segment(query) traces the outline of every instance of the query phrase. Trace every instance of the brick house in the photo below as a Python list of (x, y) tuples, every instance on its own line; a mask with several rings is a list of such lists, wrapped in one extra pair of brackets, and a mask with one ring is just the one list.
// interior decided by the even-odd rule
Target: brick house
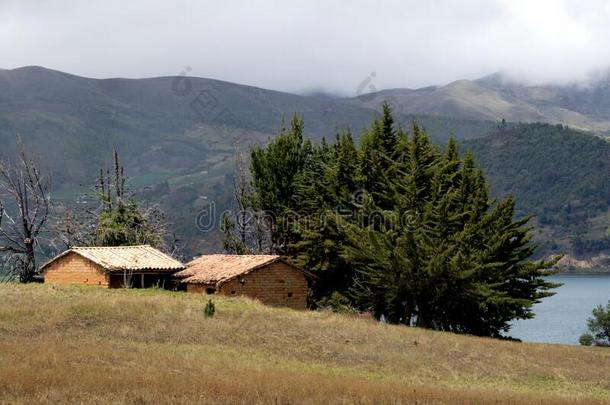
[(157, 286), (167, 288), (172, 287), (172, 274), (185, 268), (183, 264), (148, 245), (139, 246), (97, 247), (75, 247), (68, 250), (55, 257), (43, 265), (40, 270), (44, 275), (44, 282), (50, 284), (77, 284), (94, 285), (109, 288), (117, 288), (125, 286), (136, 288), (143, 288)]
[(179, 280), (179, 284), (185, 287), (187, 292), (212, 294), (216, 293), (230, 296), (237, 295), (242, 295), (257, 299), (266, 305), (279, 306), (284, 306), (296, 309), (307, 309), (308, 282), (313, 276), (309, 273), (289, 263), (279, 256), (271, 255), (204, 255), (186, 264), (186, 269), (177, 273), (173, 276)]

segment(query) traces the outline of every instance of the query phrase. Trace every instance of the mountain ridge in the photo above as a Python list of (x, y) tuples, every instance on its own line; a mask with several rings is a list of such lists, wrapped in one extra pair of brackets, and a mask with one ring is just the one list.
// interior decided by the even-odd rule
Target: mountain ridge
[(383, 90), (346, 99), (356, 105), (372, 107), (381, 99), (389, 99), (395, 110), (403, 115), (424, 113), (450, 117), (458, 117), (479, 120), (523, 122), (544, 122), (567, 125), (582, 130), (591, 131), (606, 135), (610, 134), (610, 81), (602, 77), (586, 82), (561, 85), (555, 84), (536, 85), (522, 83), (500, 73), (496, 73), (474, 80), (461, 79), (439, 86), (429, 86), (416, 89), (402, 88)]
[[(507, 176), (496, 163), (518, 161), (524, 167), (505, 166), (512, 170), (529, 170), (536, 165), (519, 159), (531, 147), (534, 155), (543, 154), (553, 146), (553, 139), (561, 139), (561, 153), (571, 153), (569, 137), (580, 133), (551, 127), (539, 130), (531, 123), (534, 143), (530, 145), (522, 135), (511, 138), (517, 140), (506, 147), (507, 155), (498, 156), (497, 149), (486, 143), (504, 125), (500, 119), (471, 118), (484, 111), (483, 118), (495, 116), (480, 99), (469, 104), (455, 97), (446, 104), (456, 112), (454, 117), (438, 115), (438, 91), (473, 94), (474, 89), (490, 96), (488, 90), (470, 81), (457, 81), (442, 90), (437, 86), (413, 90), (389, 90), (348, 99), (298, 95), (211, 79), (177, 76), (137, 79), (91, 79), (34, 66), (0, 71), (0, 158), (10, 158), (15, 156), (15, 137), (19, 134), (31, 153), (39, 159), (42, 170), (53, 178), (53, 197), (59, 203), (69, 204), (89, 199), (100, 168), (109, 164), (113, 149), (118, 150), (134, 190), (146, 201), (157, 202), (166, 208), (177, 233), (190, 244), (188, 252), (219, 250), (218, 234), (201, 232), (195, 219), (213, 203), (218, 212), (230, 208), (236, 144), (244, 151), (252, 144), (264, 144), (277, 133), (279, 126), (295, 112), (305, 119), (305, 136), (315, 141), (333, 138), (339, 131), (351, 129), (356, 139), (368, 127), (383, 103), (388, 102), (395, 110), (396, 123), (408, 129), (413, 119), (424, 127), (436, 143), (443, 144), (451, 134), (479, 151), (476, 157), (490, 173), (493, 191), (506, 192)], [(606, 249), (596, 241), (603, 239), (607, 223), (596, 210), (596, 218), (588, 217), (577, 223), (579, 233), (586, 221), (596, 221), (596, 234), (583, 234), (584, 251)], [(530, 207), (537, 190), (546, 191), (545, 178), (537, 178), (526, 188), (515, 188), (524, 208)], [(562, 239), (561, 247), (570, 247), (570, 228), (553, 221), (541, 225), (552, 230), (542, 237)], [(397, 93), (427, 97), (428, 107), (408, 109), (397, 103)], [(575, 197), (567, 194), (555, 201), (545, 202), (547, 219), (556, 216), (564, 203)], [(587, 167), (581, 172), (595, 178), (595, 187), (601, 189), (593, 167), (596, 163), (582, 154), (575, 154)], [(572, 162), (566, 160), (549, 162), (564, 171)], [(590, 151), (597, 138), (586, 135), (583, 143)], [(600, 199), (592, 199), (592, 204), (603, 204)], [(490, 97), (507, 97), (492, 92)]]

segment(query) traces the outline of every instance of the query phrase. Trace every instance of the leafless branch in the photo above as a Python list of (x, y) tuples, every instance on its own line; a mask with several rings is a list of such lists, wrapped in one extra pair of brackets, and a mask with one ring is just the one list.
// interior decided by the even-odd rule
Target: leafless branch
[(0, 197), (4, 200), (0, 205), (0, 250), (5, 278), (16, 277), (22, 282), (28, 282), (33, 280), (37, 274), (35, 251), (38, 237), (45, 227), (49, 215), (50, 203), (50, 180), (46, 177), (42, 176), (34, 160), (28, 157), (24, 144), (18, 136), (17, 140), (18, 152), (16, 163), (12, 164), (7, 161), (0, 162)]

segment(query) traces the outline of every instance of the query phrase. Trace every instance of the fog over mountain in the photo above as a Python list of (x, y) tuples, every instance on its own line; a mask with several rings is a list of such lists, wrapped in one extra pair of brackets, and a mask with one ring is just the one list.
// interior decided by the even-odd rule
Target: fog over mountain
[(562, 85), (556, 84), (538, 85), (528, 84), (505, 73), (495, 73), (476, 80), (458, 80), (442, 86), (432, 86), (416, 89), (394, 89), (364, 94), (352, 100), (355, 104), (372, 107), (379, 104), (380, 100), (386, 100), (392, 104), (395, 111), (405, 114), (424, 114), (473, 119), (498, 121), (503, 119), (516, 122), (546, 122), (570, 125), (572, 127), (604, 134), (610, 132), (610, 76), (601, 74), (589, 79)]
[(366, 87), (373, 86), (377, 90), (396, 88), (419, 88), (432, 85), (445, 85), (459, 79), (475, 80), (491, 72), (504, 71), (534, 84), (565, 83), (583, 79), (610, 66), (610, 48), (606, 45), (610, 34), (610, 4), (602, 0), (577, 1), (573, 0), (447, 0), (430, 2), (389, 0), (376, 2), (357, 0), (348, 3), (307, 0), (290, 1), (236, 0), (226, 2), (137, 0), (127, 3), (117, 0), (83, 2), (74, 0), (40, 1), (4, 0), (0, 3), (0, 67), (11, 68), (29, 65), (39, 65), (84, 76), (100, 78), (121, 77), (137, 78), (176, 75), (187, 71), (191, 76), (208, 77), (295, 93), (317, 92), (354, 96), (373, 72), (375, 77)]

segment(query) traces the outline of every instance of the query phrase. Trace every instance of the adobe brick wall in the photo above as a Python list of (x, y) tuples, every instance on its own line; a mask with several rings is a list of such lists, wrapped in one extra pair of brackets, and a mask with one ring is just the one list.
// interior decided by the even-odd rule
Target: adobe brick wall
[(106, 273), (101, 267), (82, 257), (74, 253), (70, 253), (52, 263), (45, 269), (44, 276), (45, 283), (54, 284), (78, 284), (95, 285), (108, 287), (108, 278)]
[(306, 309), (307, 303), (308, 281), (302, 272), (287, 264), (282, 262), (276, 262), (243, 276), (232, 279), (220, 285), (218, 293), (230, 296), (239, 295), (243, 295), (260, 300), (263, 304), (274, 306), (283, 306), (298, 309)]
[(215, 289), (214, 285), (200, 284), (192, 284), (190, 283), (186, 285), (186, 291), (190, 293), (206, 293), (207, 289), (210, 288)]

